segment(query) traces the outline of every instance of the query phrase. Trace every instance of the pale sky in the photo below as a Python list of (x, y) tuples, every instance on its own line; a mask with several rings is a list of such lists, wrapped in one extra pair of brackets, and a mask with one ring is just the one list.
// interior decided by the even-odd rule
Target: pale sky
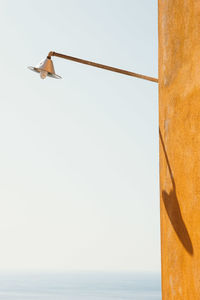
[(0, 239), (0, 270), (47, 270), (66, 271), (73, 270), (134, 271), (139, 270), (160, 271), (159, 187), (158, 148), (158, 88), (156, 83), (146, 81), (74, 63), (57, 58), (53, 59), (56, 73), (62, 76), (62, 81), (49, 78), (42, 80), (36, 73), (28, 71), (27, 66), (34, 65), (47, 55), (50, 50), (67, 54), (151, 76), (157, 77), (157, 0), (60, 0), (54, 1), (24, 0), (1, 0), (0, 21), (1, 51), (0, 60), (1, 69), (0, 108)]

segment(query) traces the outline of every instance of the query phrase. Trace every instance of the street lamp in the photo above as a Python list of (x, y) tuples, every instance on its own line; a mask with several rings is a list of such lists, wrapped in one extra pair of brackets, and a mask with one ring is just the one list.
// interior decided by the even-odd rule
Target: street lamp
[(38, 65), (34, 67), (31, 66), (27, 67), (31, 70), (40, 74), (41, 79), (45, 79), (47, 76), (52, 78), (61, 79), (62, 77), (56, 74), (55, 71), (51, 57), (54, 56), (69, 60), (83, 64), (103, 69), (114, 72), (123, 74), (129, 76), (135, 77), (146, 80), (158, 83), (158, 79), (140, 74), (117, 68), (101, 64), (86, 60), (66, 55), (50, 51), (46, 59), (42, 60)]

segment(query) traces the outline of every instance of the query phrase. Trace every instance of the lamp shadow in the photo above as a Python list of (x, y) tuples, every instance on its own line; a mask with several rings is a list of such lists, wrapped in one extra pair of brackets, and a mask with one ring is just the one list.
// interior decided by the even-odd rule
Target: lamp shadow
[(159, 134), (161, 143), (166, 161), (172, 183), (172, 189), (169, 194), (165, 191), (162, 191), (162, 196), (164, 204), (167, 214), (174, 229), (180, 241), (187, 252), (192, 256), (194, 252), (192, 243), (187, 229), (182, 216), (177, 196), (176, 191), (176, 187), (172, 171), (170, 165), (166, 150), (162, 136), (160, 129), (159, 130)]

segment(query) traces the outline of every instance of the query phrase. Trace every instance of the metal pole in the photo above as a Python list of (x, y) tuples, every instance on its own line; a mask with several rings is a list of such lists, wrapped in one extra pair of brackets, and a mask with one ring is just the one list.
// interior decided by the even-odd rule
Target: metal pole
[(64, 59), (73, 61), (79, 63), (83, 64), (88, 65), (99, 68), (114, 72), (119, 73), (130, 76), (135, 77), (146, 80), (158, 83), (158, 79), (156, 78), (151, 77), (136, 73), (121, 69), (105, 65), (90, 61), (74, 57), (66, 55), (51, 51), (48, 55), (47, 58), (51, 59), (51, 56), (54, 56), (59, 57)]

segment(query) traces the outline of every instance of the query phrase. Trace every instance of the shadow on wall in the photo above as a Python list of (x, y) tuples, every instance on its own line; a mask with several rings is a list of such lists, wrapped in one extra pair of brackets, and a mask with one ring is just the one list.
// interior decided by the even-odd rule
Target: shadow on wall
[(173, 187), (169, 194), (165, 191), (162, 191), (162, 196), (165, 208), (171, 223), (180, 241), (184, 247), (187, 252), (191, 255), (194, 253), (192, 243), (190, 237), (183, 219), (177, 197), (176, 191), (176, 187), (173, 175), (168, 158), (166, 150), (162, 136), (160, 129), (159, 130), (159, 134), (161, 142), (168, 168)]

